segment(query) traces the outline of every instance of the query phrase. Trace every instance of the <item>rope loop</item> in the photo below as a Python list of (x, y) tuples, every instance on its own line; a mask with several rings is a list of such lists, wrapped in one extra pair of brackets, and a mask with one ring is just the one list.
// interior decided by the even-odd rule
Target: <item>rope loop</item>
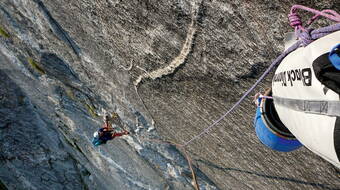
[(290, 22), (290, 26), (294, 28), (301, 27), (302, 27), (302, 23), (301, 19), (298, 14), (294, 12), (295, 13), (290, 13), (288, 16), (288, 18)]
[(298, 8), (299, 9), (307, 11), (312, 13), (315, 15), (307, 21), (307, 26), (309, 25), (321, 16), (322, 16), (328, 19), (336, 22), (340, 22), (340, 14), (333, 10), (326, 9), (321, 11), (310, 8), (300, 5), (293, 5), (291, 9), (290, 13), (288, 17), (290, 24), (294, 29), (295, 27), (295, 32), (296, 36), (300, 38), (303, 46), (306, 46), (316, 39), (311, 38), (311, 31), (309, 28), (305, 29), (301, 20), (301, 19), (297, 13)]

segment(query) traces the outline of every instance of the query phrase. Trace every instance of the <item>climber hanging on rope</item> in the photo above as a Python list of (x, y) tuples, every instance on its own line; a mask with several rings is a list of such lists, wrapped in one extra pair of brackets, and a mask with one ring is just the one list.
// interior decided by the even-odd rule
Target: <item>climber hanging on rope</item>
[(130, 133), (126, 130), (123, 130), (123, 132), (117, 132), (115, 128), (112, 127), (112, 119), (114, 119), (117, 117), (116, 115), (110, 118), (110, 116), (109, 115), (105, 115), (104, 118), (104, 123), (103, 127), (99, 129), (94, 133), (94, 137), (92, 142), (94, 146), (97, 146), (102, 144), (106, 144), (106, 142), (120, 136), (127, 135)]

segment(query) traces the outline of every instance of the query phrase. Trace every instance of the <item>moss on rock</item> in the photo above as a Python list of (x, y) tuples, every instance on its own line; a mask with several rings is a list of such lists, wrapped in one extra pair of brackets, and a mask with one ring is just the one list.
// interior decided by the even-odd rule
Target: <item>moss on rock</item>
[(0, 36), (4, 37), (5, 38), (10, 38), (10, 34), (2, 27), (0, 25)]
[(47, 73), (46, 72), (40, 65), (40, 64), (31, 58), (28, 58), (28, 62), (31, 67), (38, 72), (43, 75)]

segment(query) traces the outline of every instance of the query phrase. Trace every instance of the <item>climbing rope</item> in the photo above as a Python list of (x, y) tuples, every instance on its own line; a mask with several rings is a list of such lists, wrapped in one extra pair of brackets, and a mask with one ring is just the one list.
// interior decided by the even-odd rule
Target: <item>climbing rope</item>
[(308, 22), (307, 25), (309, 25), (316, 20), (319, 16), (323, 16), (327, 18), (336, 22), (340, 22), (340, 15), (336, 12), (332, 10), (326, 10), (320, 11), (310, 8), (300, 5), (295, 5), (293, 6), (292, 7), (290, 13), (288, 16), (290, 22), (290, 26), (292, 26), (297, 32), (297, 30), (301, 30), (305, 31), (305, 29), (302, 25), (302, 23), (301, 19), (297, 13), (297, 9), (301, 9), (315, 14)]
[(272, 69), (276, 66), (289, 54), (298, 48), (302, 46), (306, 46), (315, 40), (325, 36), (333, 32), (340, 30), (340, 23), (326, 27), (315, 30), (309, 28), (305, 29), (302, 25), (302, 22), (300, 18), (297, 13), (296, 14), (297, 9), (302, 9), (310, 12), (315, 14), (308, 23), (309, 24), (315, 20), (320, 16), (323, 16), (327, 18), (336, 22), (340, 22), (340, 15), (336, 12), (332, 10), (326, 10), (320, 11), (299, 5), (295, 5), (291, 8), (291, 12), (288, 16), (291, 26), (295, 28), (296, 35), (300, 40), (297, 42), (281, 54), (266, 70), (254, 84), (244, 94), (232, 107), (219, 118), (197, 135), (193, 137), (182, 145), (183, 147), (187, 146), (195, 140), (203, 136), (204, 134), (209, 133), (209, 130), (215, 126), (227, 116), (231, 112), (241, 104), (244, 100), (255, 88), (266, 76)]
[[(313, 31), (312, 29), (303, 27), (301, 19), (297, 13), (298, 8), (299, 9), (303, 10), (316, 14), (308, 21), (307, 25), (309, 25), (321, 16), (323, 16), (327, 18), (336, 22), (340, 22), (340, 15), (336, 12), (332, 10), (326, 10), (320, 11), (313, 9), (300, 5), (293, 5), (291, 9), (290, 14), (288, 14), (288, 18), (290, 22), (290, 26), (294, 28), (295, 30), (295, 35), (301, 39), (299, 40), (302, 40), (304, 46), (306, 46), (316, 39), (320, 38), (318, 35), (317, 37), (314, 33), (314, 38), (311, 38), (313, 35), (309, 34)], [(319, 31), (319, 33), (324, 33), (320, 31)]]
[(300, 43), (296, 43), (277, 58), (267, 69), (254, 84), (251, 88), (247, 90), (241, 98), (224, 114), (217, 120), (212, 124), (205, 129), (199, 134), (195, 136), (184, 144), (183, 146), (186, 146), (196, 139), (199, 138), (206, 133), (208, 133), (208, 131), (221, 121), (231, 112), (237, 107), (241, 104), (240, 103), (244, 101), (244, 100), (255, 88), (265, 77), (272, 69), (286, 57), (289, 53), (293, 51), (299, 47)]
[(161, 144), (166, 144), (175, 146), (183, 152), (184, 156), (187, 161), (189, 168), (191, 172), (192, 178), (192, 185), (194, 186), (195, 190), (200, 190), (199, 183), (198, 185), (197, 177), (195, 171), (193, 167), (192, 160), (186, 150), (184, 146), (183, 148), (183, 145), (175, 143), (175, 142), (164, 140), (152, 139), (140, 137), (140, 138), (142, 141), (146, 141), (153, 142)]
[[(185, 144), (179, 144), (174, 142), (161, 140), (153, 139), (142, 138), (141, 140), (159, 143), (164, 144), (170, 144), (175, 146), (183, 152), (188, 163), (190, 169), (192, 173), (192, 182), (194, 186), (195, 190), (199, 190), (199, 186), (197, 180), (192, 164), (192, 161), (187, 152), (186, 147), (195, 140), (203, 136), (204, 134), (209, 133), (209, 130), (215, 126), (227, 116), (231, 112), (239, 106), (244, 100), (256, 87), (266, 76), (274, 67), (281, 63), (282, 60), (289, 54), (298, 48), (302, 46), (306, 46), (315, 40), (323, 37), (333, 32), (340, 30), (340, 23), (326, 27), (315, 30), (309, 28), (305, 29), (302, 25), (302, 21), (296, 12), (299, 8), (316, 14), (308, 21), (307, 25), (309, 25), (319, 17), (323, 16), (327, 18), (336, 22), (340, 22), (340, 15), (336, 12), (332, 10), (327, 10), (319, 11), (306, 7), (299, 5), (294, 5), (291, 10), (291, 12), (288, 16), (291, 25), (295, 30), (296, 36), (300, 39), (297, 42), (281, 54), (266, 70), (260, 77), (244, 94), (233, 106), (218, 119), (206, 128), (200, 133), (184, 143)], [(255, 95), (255, 99), (260, 98), (272, 99), (272, 97), (266, 94), (264, 95), (258, 93)]]

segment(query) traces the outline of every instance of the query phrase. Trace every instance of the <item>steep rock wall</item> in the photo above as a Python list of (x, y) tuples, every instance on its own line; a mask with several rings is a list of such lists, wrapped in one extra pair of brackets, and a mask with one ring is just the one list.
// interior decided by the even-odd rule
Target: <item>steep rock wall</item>
[[(181, 143), (198, 133), (234, 103), (241, 94), (251, 85), (272, 59), (283, 50), (283, 36), (289, 29), (286, 16), (292, 3), (301, 3), (316, 8), (329, 8), (340, 11), (339, 4), (334, 1), (315, 2), (311, 1), (235, 1), (231, 2), (215, 1), (121, 1), (117, 0), (97, 1), (66, 0), (54, 1), (2, 0), (0, 4), (1, 99), (0, 180), (9, 189), (166, 189), (192, 189), (190, 172), (183, 156), (175, 147), (146, 141), (142, 138), (162, 138)], [(249, 97), (228, 119), (224, 121), (208, 135), (189, 146), (202, 189), (335, 189), (340, 187), (338, 174), (332, 166), (304, 148), (292, 153), (285, 154), (271, 151), (259, 143), (251, 126), (254, 107)], [(132, 136), (117, 140), (99, 148), (91, 147), (92, 132), (100, 127), (102, 110), (117, 112), (122, 120), (115, 124), (135, 132)], [(269, 76), (257, 90), (270, 86)], [(319, 25), (328, 24), (320, 21)]]

